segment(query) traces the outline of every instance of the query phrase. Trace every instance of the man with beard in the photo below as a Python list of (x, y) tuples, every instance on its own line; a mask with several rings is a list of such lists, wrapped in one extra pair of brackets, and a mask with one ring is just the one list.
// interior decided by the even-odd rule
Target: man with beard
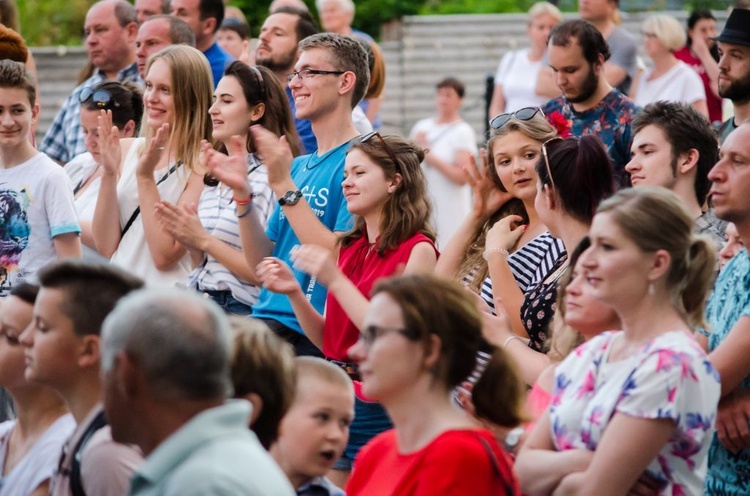
[(293, 7), (280, 7), (267, 17), (262, 26), (259, 37), (260, 43), (256, 51), (256, 63), (273, 71), (285, 88), (291, 110), (295, 120), (295, 126), (302, 141), (306, 153), (311, 153), (317, 149), (317, 142), (313, 133), (310, 121), (297, 118), (295, 104), (291, 90), (286, 83), (286, 76), (293, 72), (298, 56), (298, 43), (303, 39), (318, 32), (309, 12)]
[(628, 98), (609, 84), (604, 76), (604, 66), (610, 55), (609, 49), (601, 33), (590, 23), (579, 19), (558, 24), (550, 33), (548, 44), (548, 61), (562, 95), (549, 101), (542, 106), (542, 110), (561, 137), (596, 134), (605, 145), (614, 166), (614, 176), (620, 185), (627, 185), (627, 175), (623, 169), (630, 157), (630, 147), (632, 142), (631, 122), (638, 107)]
[(750, 121), (750, 11), (736, 8), (732, 11), (720, 36), (712, 39), (718, 42), (718, 49), (720, 54), (718, 88), (719, 96), (732, 100), (735, 115), (723, 123), (720, 132), (720, 138), (722, 143), (726, 140), (727, 136), (740, 125)]

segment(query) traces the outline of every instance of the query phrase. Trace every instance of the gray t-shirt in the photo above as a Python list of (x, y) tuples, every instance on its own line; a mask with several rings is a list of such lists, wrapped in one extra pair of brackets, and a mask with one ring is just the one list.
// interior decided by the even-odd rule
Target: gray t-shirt
[(628, 95), (633, 80), (637, 71), (637, 44), (635, 39), (627, 30), (620, 26), (616, 26), (606, 41), (607, 41), (610, 50), (611, 56), (609, 60), (612, 64), (622, 68), (627, 74), (626, 78), (616, 88), (625, 95)]

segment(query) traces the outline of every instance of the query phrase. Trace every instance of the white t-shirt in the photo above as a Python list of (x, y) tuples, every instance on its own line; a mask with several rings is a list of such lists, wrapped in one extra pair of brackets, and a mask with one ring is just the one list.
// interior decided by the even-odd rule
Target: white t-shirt
[(543, 65), (543, 61), (531, 62), (528, 57), (529, 49), (507, 52), (501, 60), (494, 79), (495, 85), (502, 85), (503, 95), (506, 103), (505, 108), (506, 113), (513, 112), (525, 107), (540, 107), (549, 99), (534, 92), (538, 75)]
[(80, 233), (70, 182), (64, 170), (43, 153), (38, 153), (27, 161), (8, 169), (0, 169), (0, 298), (9, 293), (13, 286), (32, 277), (42, 267), (58, 257), (52, 240), (56, 236), (68, 233)]
[[(433, 210), (433, 225), (437, 231), (438, 247), (445, 247), (455, 231), (471, 210), (471, 190), (468, 184), (461, 186), (457, 185), (446, 177), (436, 167), (423, 163), (423, 168), (432, 202)], [(424, 133), (429, 144), (427, 148), (440, 159), (458, 167), (455, 162), (457, 153), (461, 151), (468, 151), (473, 154), (477, 154), (476, 135), (472, 127), (464, 121), (442, 124), (436, 123), (434, 118), (419, 120), (413, 128), (410, 135), (413, 139), (418, 133)]]
[(695, 71), (682, 61), (678, 61), (676, 65), (660, 77), (649, 80), (652, 70), (648, 70), (641, 78), (638, 84), (634, 101), (637, 105), (642, 107), (656, 101), (666, 101), (690, 104), (702, 100), (706, 100), (705, 90), (701, 78)]
[[(146, 241), (142, 213), (139, 214), (121, 240), (116, 251), (111, 258), (111, 262), (145, 281), (148, 286), (167, 286), (184, 285), (191, 268), (190, 258), (187, 253), (169, 270), (161, 271), (156, 268)], [(136, 171), (138, 160), (138, 151), (145, 143), (145, 138), (138, 138), (131, 146), (123, 163), (121, 174), (117, 187), (121, 230), (125, 227), (135, 210), (139, 207)], [(154, 176), (161, 200), (176, 204), (184, 191), (191, 172), (182, 165), (172, 173), (168, 167), (154, 171)]]
[[(64, 443), (73, 432), (76, 426), (75, 421), (70, 413), (62, 416), (52, 423), (37, 442), (6, 476), (0, 478), (0, 496), (28, 496), (41, 484), (52, 477), (57, 467)], [(9, 440), (16, 423), (16, 419), (0, 424), (0, 460), (6, 460)]]
[[(65, 165), (64, 169), (70, 178), (75, 193), (88, 178), (95, 174), (99, 166), (88, 151), (75, 157)], [(90, 182), (84, 190), (74, 198), (74, 202), (79, 221), (82, 222), (92, 222), (94, 215), (99, 191), (101, 184), (101, 177), (97, 177)], [(94, 262), (106, 262), (108, 259), (104, 257), (95, 250), (83, 244), (82, 245), (83, 260)]]

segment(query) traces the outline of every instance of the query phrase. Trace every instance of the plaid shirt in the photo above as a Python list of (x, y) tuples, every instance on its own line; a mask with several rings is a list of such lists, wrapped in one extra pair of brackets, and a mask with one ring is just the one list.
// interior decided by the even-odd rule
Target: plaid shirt
[[(85, 146), (83, 132), (80, 123), (80, 108), (79, 95), (84, 88), (93, 87), (106, 80), (104, 74), (97, 70), (97, 72), (73, 90), (71, 94), (67, 97), (60, 110), (44, 137), (39, 149), (53, 159), (61, 163), (66, 163), (76, 156), (87, 151)], [(144, 84), (138, 73), (137, 62), (118, 72), (117, 80), (121, 82), (127, 81), (142, 85)]]

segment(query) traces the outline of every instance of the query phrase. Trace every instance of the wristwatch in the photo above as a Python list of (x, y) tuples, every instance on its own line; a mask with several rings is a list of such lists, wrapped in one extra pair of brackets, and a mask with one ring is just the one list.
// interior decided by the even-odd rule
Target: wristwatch
[(525, 431), (524, 427), (516, 427), (507, 433), (504, 443), (505, 450), (513, 454), (517, 448), (520, 441)]
[(300, 190), (293, 191), (293, 190), (288, 191), (280, 198), (278, 200), (279, 205), (283, 206), (290, 205), (288, 206), (294, 205), (298, 202), (303, 195)]

